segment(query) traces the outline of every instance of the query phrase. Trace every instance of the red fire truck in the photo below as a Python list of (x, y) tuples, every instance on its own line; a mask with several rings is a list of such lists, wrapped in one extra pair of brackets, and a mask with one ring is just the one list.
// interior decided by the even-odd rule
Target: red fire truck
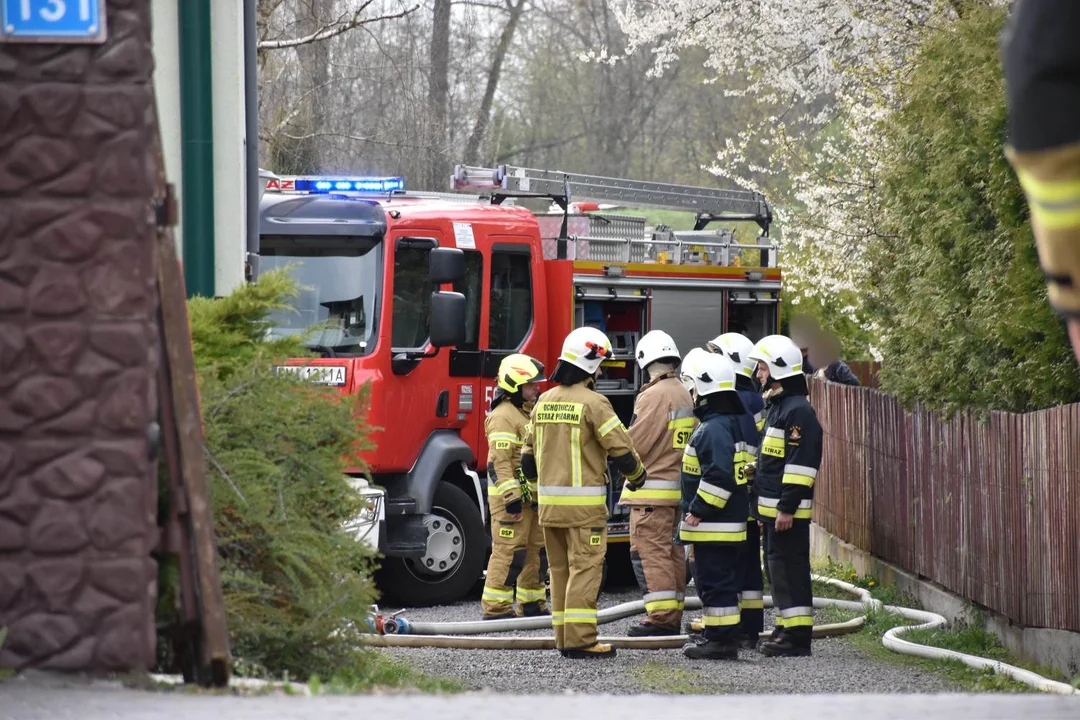
[[(287, 370), (353, 394), (370, 382), (370, 416), (377, 448), (365, 457), (373, 483), (386, 491), (378, 543), (384, 557), (378, 579), (384, 598), (412, 606), (452, 602), (464, 596), (482, 576), (490, 541), (487, 529), (485, 412), (491, 398), (498, 364), (509, 353), (524, 352), (554, 368), (563, 338), (575, 327), (592, 324), (609, 334), (616, 352), (597, 384), (627, 425), (643, 377), (632, 356), (637, 339), (653, 327), (669, 331), (684, 352), (724, 331), (738, 330), (754, 340), (778, 330), (781, 278), (776, 249), (768, 235), (772, 209), (761, 194), (578, 175), (514, 167), (456, 167), (450, 193), (408, 193), (401, 178), (271, 177), (261, 204), (259, 272), (288, 265), (304, 289), (292, 312), (275, 315), (276, 333), (301, 335), (319, 358), (290, 360)], [(598, 210), (599, 204), (693, 212), (694, 231), (645, 226), (645, 218)], [(613, 554), (628, 541), (628, 514), (616, 505), (619, 488), (612, 488), (610, 536)], [(753, 235), (739, 243), (731, 226), (753, 227)], [(534, 212), (520, 204), (545, 204)]]

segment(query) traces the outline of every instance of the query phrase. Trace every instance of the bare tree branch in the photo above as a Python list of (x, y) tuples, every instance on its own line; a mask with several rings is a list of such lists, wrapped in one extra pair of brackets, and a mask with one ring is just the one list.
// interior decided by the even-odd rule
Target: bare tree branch
[(419, 9), (419, 4), (396, 13), (386, 14), (371, 18), (361, 17), (364, 10), (372, 4), (375, 0), (367, 0), (349, 17), (348, 13), (342, 14), (337, 20), (303, 37), (281, 40), (263, 40), (258, 43), (258, 50), (274, 50), (297, 47), (323, 41), (338, 36), (355, 28), (365, 25), (404, 17)]
[(500, 154), (496, 159), (496, 163), (502, 163), (510, 161), (516, 156), (521, 154), (533, 152), (537, 150), (543, 150), (561, 147), (588, 136), (590, 132), (580, 132), (575, 134), (561, 137), (553, 141), (540, 143), (535, 143), (522, 147), (511, 149)]
[[(335, 82), (335, 79), (330, 80), (310, 88), (306, 91), (293, 102), (292, 109), (280, 120), (276, 123), (274, 128), (266, 130), (266, 136), (269, 137), (282, 132), (289, 124), (293, 122), (300, 113), (306, 107), (305, 102), (319, 91)], [(261, 131), (260, 135), (264, 135)]]
[(471, 6), (491, 10), (495, 10), (503, 12), (509, 12), (510, 8), (503, 4), (483, 2), (479, 0), (453, 0), (452, 5), (455, 6)]
[(432, 150), (434, 146), (414, 143), (398, 143), (378, 139), (372, 136), (359, 136), (346, 133), (334, 132), (317, 132), (301, 134), (300, 135), (279, 131), (274, 135), (260, 132), (260, 140), (269, 141), (277, 137), (295, 141), (299, 141), (322, 138), (333, 138), (378, 145), (387, 147), (417, 149)]
[(474, 165), (479, 159), (480, 148), (485, 136), (490, 119), (490, 114), (501, 75), (502, 67), (513, 40), (516, 29), (524, 10), (526, 0), (518, 0), (514, 5), (508, 0), (510, 14), (502, 31), (493, 55), (491, 67), (480, 106), (477, 111), (473, 129), (466, 143), (465, 156), (465, 164)]

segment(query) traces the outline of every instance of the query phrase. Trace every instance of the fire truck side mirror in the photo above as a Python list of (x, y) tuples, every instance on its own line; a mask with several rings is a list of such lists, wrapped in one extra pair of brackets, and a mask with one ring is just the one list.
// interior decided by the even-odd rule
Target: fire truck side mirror
[(432, 282), (436, 284), (453, 283), (463, 278), (465, 274), (465, 257), (462, 250), (454, 248), (435, 248), (430, 251), (429, 264), (429, 275)]
[(455, 292), (436, 292), (431, 295), (429, 331), (431, 345), (436, 348), (449, 347), (464, 344), (466, 337), (466, 299), (463, 294)]

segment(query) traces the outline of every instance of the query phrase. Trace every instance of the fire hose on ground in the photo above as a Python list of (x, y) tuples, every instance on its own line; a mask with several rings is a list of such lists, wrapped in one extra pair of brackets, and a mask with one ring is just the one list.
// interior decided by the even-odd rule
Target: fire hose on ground
[[(361, 636), (365, 645), (373, 647), (431, 647), (473, 649), (511, 649), (524, 650), (555, 649), (555, 638), (531, 636), (478, 637), (474, 636), (514, 631), (542, 630), (551, 628), (551, 616), (455, 622), (413, 622), (395, 615), (390, 617), (376, 616), (374, 627), (377, 632)], [(978, 670), (988, 669), (1045, 692), (1080, 695), (1080, 691), (1068, 684), (1049, 679), (1030, 671), (998, 661), (907, 641), (899, 637), (910, 630), (939, 628), (947, 624), (946, 618), (936, 613), (896, 606), (887, 606), (875, 599), (864, 589), (833, 578), (814, 576), (814, 580), (830, 585), (858, 597), (858, 601), (814, 597), (814, 608), (835, 607), (855, 611), (873, 612), (888, 611), (920, 624), (895, 626), (886, 632), (882, 641), (885, 647), (896, 653), (938, 660), (953, 660)], [(656, 637), (600, 636), (597, 640), (624, 649), (677, 649), (683, 647), (690, 637), (683, 635)], [(645, 613), (644, 602), (638, 599), (597, 611), (597, 624), (601, 625)], [(864, 614), (844, 622), (814, 626), (813, 638), (833, 637), (856, 632), (864, 626), (868, 617)], [(688, 597), (685, 606), (687, 610), (700, 609), (702, 605), (699, 597)], [(771, 596), (765, 595), (765, 607), (773, 607)]]

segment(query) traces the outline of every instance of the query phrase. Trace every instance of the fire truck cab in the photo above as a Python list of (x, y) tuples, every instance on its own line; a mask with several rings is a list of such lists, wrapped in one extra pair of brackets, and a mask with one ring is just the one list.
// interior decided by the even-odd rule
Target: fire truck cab
[[(564, 337), (574, 328), (590, 324), (608, 333), (618, 354), (605, 364), (596, 388), (608, 396), (625, 424), (631, 421), (634, 399), (644, 380), (633, 356), (637, 339), (654, 327), (670, 332), (684, 353), (726, 330), (740, 330), (753, 340), (778, 331), (780, 279), (776, 248), (767, 235), (772, 211), (759, 193), (693, 188), (508, 167), (457, 167), (452, 189), (465, 194), (406, 192), (401, 178), (270, 178), (260, 207), (260, 247), (255, 274), (287, 266), (303, 288), (291, 311), (274, 315), (274, 333), (303, 335), (316, 357), (291, 360), (280, 369), (352, 394), (369, 385), (368, 416), (376, 449), (363, 456), (374, 484), (386, 490), (378, 544), (384, 557), (377, 581), (385, 598), (411, 606), (448, 603), (462, 598), (482, 576), (489, 548), (484, 421), (500, 361), (511, 352), (529, 353), (553, 370)], [(696, 231), (647, 230), (644, 218), (587, 209), (586, 199), (634, 208), (683, 209), (696, 215)], [(616, 505), (621, 482), (615, 481), (609, 499), (611, 544), (628, 542), (628, 514)], [(730, 228), (706, 229), (711, 223), (756, 222), (760, 235), (747, 244), (737, 242)], [(513, 204), (520, 198), (549, 198), (560, 211), (537, 213)]]

